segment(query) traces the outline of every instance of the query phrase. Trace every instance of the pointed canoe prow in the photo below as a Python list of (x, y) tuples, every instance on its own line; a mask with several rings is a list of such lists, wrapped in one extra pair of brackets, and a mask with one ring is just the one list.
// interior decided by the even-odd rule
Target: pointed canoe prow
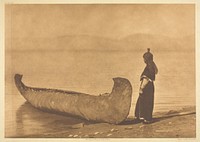
[(15, 84), (21, 94), (23, 94), (23, 93), (25, 90), (25, 86), (22, 82), (21, 80), (22, 80), (23, 75), (17, 74), (16, 73), (14, 77), (15, 81)]

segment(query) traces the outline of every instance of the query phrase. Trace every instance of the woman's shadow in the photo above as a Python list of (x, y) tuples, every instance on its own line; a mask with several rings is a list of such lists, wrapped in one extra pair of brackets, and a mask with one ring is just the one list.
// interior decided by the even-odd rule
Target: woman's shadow
[[(185, 112), (180, 112), (170, 113), (171, 111), (170, 109), (170, 111), (166, 113), (162, 113), (159, 115), (155, 116), (150, 124), (153, 123), (154, 123), (164, 120), (169, 119), (175, 117), (183, 116), (187, 115), (196, 114), (196, 113), (195, 111)], [(122, 125), (129, 125), (141, 123), (142, 121), (134, 119), (135, 118), (127, 118), (126, 120), (119, 124)]]

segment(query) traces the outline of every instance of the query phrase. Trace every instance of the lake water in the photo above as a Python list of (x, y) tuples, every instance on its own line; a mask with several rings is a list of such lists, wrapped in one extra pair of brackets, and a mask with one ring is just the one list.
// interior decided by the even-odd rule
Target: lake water
[[(143, 52), (125, 51), (55, 51), (18, 51), (12, 52), (6, 51), (6, 73), (5, 82), (6, 88), (5, 101), (5, 127), (6, 131), (5, 136), (10, 137), (29, 135), (35, 135), (41, 133), (53, 133), (62, 131), (66, 129), (62, 124), (70, 125), (75, 123), (72, 119), (54, 114), (45, 113), (35, 109), (25, 102), (25, 100), (19, 93), (15, 86), (13, 77), (15, 73), (23, 74), (23, 81), (26, 85), (30, 86), (46, 88), (55, 88), (65, 90), (69, 90), (86, 93), (93, 95), (97, 95), (111, 91), (113, 84), (112, 78), (117, 77), (124, 77), (130, 80), (133, 88), (133, 96), (131, 109), (129, 115), (132, 116), (135, 108), (135, 104), (138, 96), (139, 83), (139, 77), (145, 66), (142, 58)], [(163, 111), (168, 111), (174, 109), (178, 109), (185, 106), (195, 106), (195, 59), (193, 51), (169, 52), (158, 52), (154, 51), (154, 58), (159, 70), (155, 83), (155, 103), (154, 112)]]

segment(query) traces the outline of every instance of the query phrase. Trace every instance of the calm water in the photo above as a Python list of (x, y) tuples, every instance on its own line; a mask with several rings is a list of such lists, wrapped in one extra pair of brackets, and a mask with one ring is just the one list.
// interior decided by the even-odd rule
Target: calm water
[[(125, 77), (131, 81), (133, 88), (133, 94), (132, 105), (129, 116), (133, 116), (135, 105), (138, 95), (139, 81), (139, 77), (145, 65), (143, 62), (142, 56), (143, 52), (119, 52), (115, 51), (111, 52), (95, 51), (83, 51), (79, 52), (71, 51), (51, 51), (39, 52), (35, 51), (31, 52), (23, 51), (25, 52), (7, 52), (6, 55), (6, 102), (5, 112), (6, 118), (5, 117), (6, 125), (6, 137), (30, 135), (54, 133), (66, 130), (67, 125), (73, 124), (79, 122), (69, 118), (53, 114), (44, 113), (30, 106), (19, 93), (15, 87), (13, 78), (15, 73), (24, 74), (23, 81), (26, 85), (38, 87), (63, 89), (64, 90), (69, 90), (92, 94), (93, 95), (97, 95), (101, 93), (111, 92), (113, 84), (112, 78), (117, 77)], [(159, 69), (159, 73), (156, 78), (155, 85), (155, 105), (154, 112), (171, 110), (180, 108), (184, 106), (188, 106), (195, 105), (195, 71), (194, 52), (185, 52), (154, 52), (155, 61)]]

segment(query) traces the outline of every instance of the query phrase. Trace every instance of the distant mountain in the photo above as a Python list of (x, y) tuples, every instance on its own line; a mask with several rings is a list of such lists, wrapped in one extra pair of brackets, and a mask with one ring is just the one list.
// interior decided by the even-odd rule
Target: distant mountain
[(6, 47), (9, 51), (9, 47), (13, 47), (10, 50), (20, 51), (21, 50), (28, 50), (26, 51), (33, 50), (38, 51), (38, 50), (61, 51), (83, 51), (87, 50), (106, 51), (131, 51), (146, 50), (146, 48), (153, 48), (153, 50), (163, 51), (186, 50), (194, 50), (194, 36), (189, 36), (181, 38), (172, 38), (164, 36), (157, 35), (143, 34), (134, 34), (121, 39), (114, 39), (102, 37), (85, 35), (78, 35), (62, 36), (55, 38), (34, 38), (30, 39), (24, 38), (13, 38), (11, 42), (11, 40), (7, 40), (7, 42), (10, 42), (12, 46)]
[(12, 50), (46, 50), (59, 51), (68, 50), (72, 51), (87, 50), (115, 50), (119, 48), (118, 41), (107, 38), (91, 36), (61, 36), (63, 37), (51, 38), (35, 38), (29, 39), (23, 38), (16, 38), (12, 40)]
[(153, 48), (155, 51), (155, 49), (159, 51), (163, 51), (186, 50), (194, 49), (194, 36), (189, 36), (181, 38), (173, 38), (165, 36), (159, 35), (141, 34), (134, 34), (136, 35), (132, 35), (125, 37), (127, 38), (122, 39), (122, 42), (127, 42), (128, 44), (126, 45), (130, 46), (129, 49), (138, 48), (144, 50), (147, 48)]

